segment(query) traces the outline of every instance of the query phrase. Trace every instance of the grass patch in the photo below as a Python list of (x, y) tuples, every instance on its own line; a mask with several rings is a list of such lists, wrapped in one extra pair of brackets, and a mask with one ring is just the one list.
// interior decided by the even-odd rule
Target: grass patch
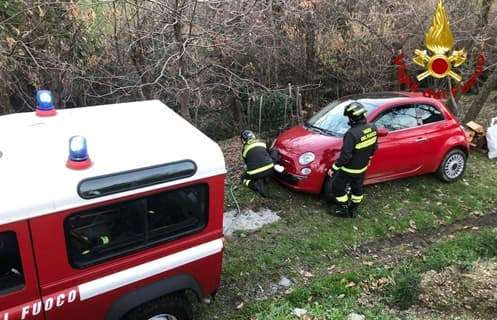
[[(285, 296), (253, 303), (242, 310), (230, 316), (230, 319), (295, 319), (291, 312), (296, 308), (302, 308), (307, 310), (309, 315), (318, 319), (345, 319), (350, 312), (357, 312), (366, 315), (367, 319), (398, 319), (399, 315), (387, 308), (386, 304), (392, 305), (401, 310), (407, 309), (417, 301), (420, 290), (419, 284), (421, 275), (430, 270), (440, 270), (455, 265), (469, 266), (483, 257), (495, 257), (497, 253), (494, 249), (488, 251), (488, 248), (497, 248), (497, 230), (484, 229), (481, 233), (466, 233), (454, 239), (440, 243), (432, 247), (423, 257), (407, 260), (399, 266), (393, 269), (386, 268), (382, 266), (374, 267), (364, 267), (352, 272), (322, 277), (304, 286), (300, 286)], [(377, 278), (390, 278), (391, 283), (384, 291), (384, 295), (374, 305), (364, 306), (357, 302), (367, 282)], [(449, 319), (450, 315), (445, 315), (442, 319)]]
[[(380, 184), (366, 187), (365, 201), (358, 219), (342, 219), (327, 215), (328, 205), (318, 197), (291, 192), (275, 184), (270, 187), (275, 199), (267, 200), (239, 186), (234, 187), (233, 191), (241, 207), (255, 209), (266, 207), (279, 212), (282, 219), (274, 225), (266, 226), (254, 233), (238, 234), (229, 240), (225, 252), (223, 282), (228, 285), (229, 295), (236, 297), (234, 301), (251, 300), (259, 285), (265, 290), (271, 285), (278, 282), (282, 276), (290, 278), (295, 285), (304, 287), (291, 293), (290, 297), (251, 304), (240, 312), (232, 306), (220, 306), (232, 311), (226, 319), (247, 319), (255, 315), (257, 319), (286, 319), (292, 308), (310, 305), (311, 310), (333, 310), (322, 319), (342, 319), (344, 310), (352, 312), (357, 300), (357, 289), (346, 290), (345, 297), (337, 299), (337, 292), (343, 289), (340, 283), (341, 279), (328, 279), (326, 269), (333, 265), (342, 270), (356, 267), (357, 262), (346, 251), (368, 241), (383, 239), (399, 233), (417, 232), (450, 224), (460, 219), (495, 209), (497, 202), (497, 163), (489, 161), (483, 154), (473, 153), (469, 159), (468, 166), (464, 179), (452, 184), (445, 184), (430, 175)], [(459, 243), (448, 242), (445, 247), (435, 247), (423, 262), (409, 263), (410, 271), (367, 268), (365, 273), (347, 275), (360, 282), (370, 278), (389, 276), (398, 286), (389, 288), (389, 293), (383, 303), (401, 307), (405, 307), (413, 303), (417, 295), (417, 291), (409, 292), (416, 280), (415, 275), (423, 270), (441, 268), (452, 263), (470, 263), (480, 255), (495, 255), (497, 247), (489, 237), (476, 245), (469, 240), (458, 239)], [(389, 319), (390, 314), (380, 311), (370, 311), (372, 319)], [(304, 280), (300, 270), (310, 270), (316, 277)], [(234, 208), (229, 187), (226, 193), (228, 208)], [(217, 313), (215, 305), (210, 312)], [(312, 280), (312, 286), (306, 286)]]
[[(395, 181), (367, 187), (365, 201), (359, 219), (351, 220), (332, 217), (327, 214), (328, 205), (318, 197), (290, 192), (277, 185), (272, 185), (272, 191), (277, 199), (268, 201), (243, 188), (237, 188), (234, 192), (242, 208), (269, 207), (280, 212), (283, 220), (275, 226), (268, 226), (253, 237), (235, 239), (232, 245), (246, 248), (238, 252), (253, 252), (250, 256), (245, 255), (241, 256), (228, 252), (227, 259), (233, 259), (228, 264), (236, 269), (239, 260), (241, 269), (251, 269), (255, 264), (246, 261), (255, 259), (270, 252), (275, 263), (280, 259), (299, 257), (312, 263), (322, 259), (318, 256), (333, 254), (336, 250), (372, 239), (385, 237), (393, 233), (404, 232), (413, 227), (419, 230), (450, 223), (467, 216), (471, 213), (487, 211), (494, 207), (497, 197), (497, 167), (481, 155), (475, 154), (470, 159), (465, 179), (452, 184), (445, 184), (430, 175), (405, 180)], [(481, 176), (482, 171), (490, 174)]]

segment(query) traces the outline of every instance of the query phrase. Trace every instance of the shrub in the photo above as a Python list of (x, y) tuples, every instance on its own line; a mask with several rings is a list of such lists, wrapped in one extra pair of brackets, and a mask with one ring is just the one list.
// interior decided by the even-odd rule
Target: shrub
[(420, 278), (418, 274), (413, 270), (408, 268), (402, 268), (394, 277), (393, 283), (388, 287), (386, 292), (387, 298), (391, 304), (397, 307), (402, 310), (405, 310), (417, 302), (420, 289)]
[(285, 121), (288, 126), (290, 122), (292, 111), (295, 115), (295, 99), (291, 98), (288, 98), (286, 114), (286, 119), (285, 116), (285, 103), (287, 99), (287, 95), (277, 92), (273, 92), (273, 93), (262, 95), (262, 109), (260, 106), (260, 102), (261, 96), (257, 96), (256, 101), (250, 101), (246, 107), (246, 111), (248, 123), (252, 130), (257, 131), (259, 130), (259, 114), (260, 112), (261, 124), (261, 132), (276, 133), (285, 126)]

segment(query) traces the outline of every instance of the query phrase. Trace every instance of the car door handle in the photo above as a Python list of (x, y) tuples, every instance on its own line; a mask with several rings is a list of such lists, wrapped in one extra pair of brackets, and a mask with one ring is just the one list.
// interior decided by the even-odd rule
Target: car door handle
[(424, 137), (418, 137), (417, 139), (416, 137), (416, 142), (424, 142), (428, 140), (428, 138)]

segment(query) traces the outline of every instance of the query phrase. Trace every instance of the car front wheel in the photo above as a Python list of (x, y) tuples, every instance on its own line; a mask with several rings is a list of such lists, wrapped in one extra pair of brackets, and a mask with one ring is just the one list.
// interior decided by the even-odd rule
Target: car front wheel
[(437, 174), (438, 178), (445, 182), (453, 182), (459, 179), (463, 174), (465, 170), (467, 157), (463, 151), (459, 149), (453, 149), (445, 156), (438, 169)]
[(333, 183), (333, 178), (336, 176), (331, 177), (326, 174), (326, 176), (325, 180), (323, 184), (322, 191), (322, 195), (325, 201), (332, 203), (333, 203), (337, 200), (336, 199), (333, 193), (332, 187)]

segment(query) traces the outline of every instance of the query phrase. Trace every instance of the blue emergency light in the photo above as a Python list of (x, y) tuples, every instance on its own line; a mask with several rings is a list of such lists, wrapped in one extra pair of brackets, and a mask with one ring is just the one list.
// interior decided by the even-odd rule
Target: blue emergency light
[(52, 94), (49, 90), (38, 90), (36, 93), (36, 114), (39, 116), (51, 116), (56, 114), (56, 111)]
[(89, 157), (86, 138), (82, 136), (72, 136), (69, 141), (69, 157), (67, 162), (67, 166), (72, 169), (83, 169), (87, 168), (91, 165), (91, 161)]

